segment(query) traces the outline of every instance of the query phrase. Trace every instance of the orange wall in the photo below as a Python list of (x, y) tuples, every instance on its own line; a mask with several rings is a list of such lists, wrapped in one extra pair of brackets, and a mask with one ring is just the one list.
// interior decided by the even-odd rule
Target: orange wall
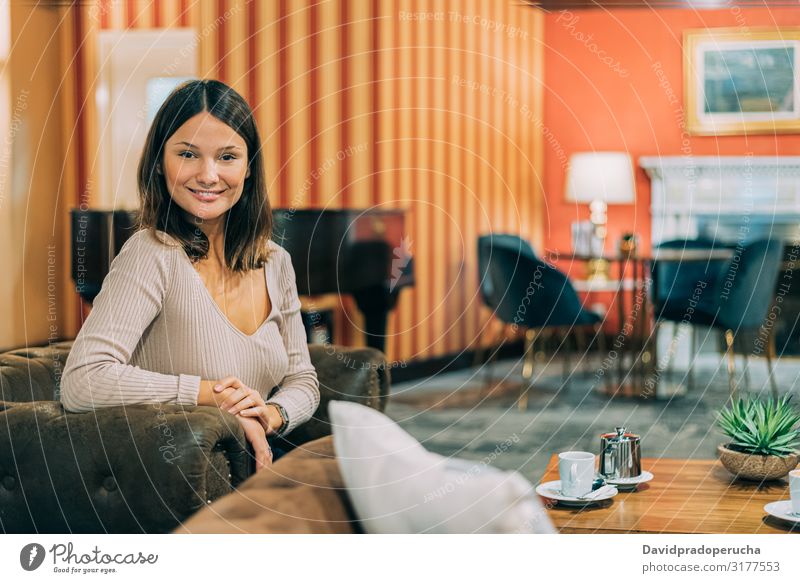
[[(77, 168), (69, 200), (92, 199), (93, 153), (98, 133), (92, 122), (95, 40), (98, 29), (186, 26), (202, 32), (198, 44), (200, 74), (227, 81), (252, 102), (262, 132), (272, 206), (362, 208), (375, 205), (409, 210), (408, 232), (416, 268), (416, 287), (401, 293), (399, 304), (389, 323), (388, 358), (407, 361), (458, 352), (477, 340), (490, 316), (478, 298), (476, 237), (491, 230), (518, 232), (534, 240), (540, 239), (541, 157), (537, 128), (541, 123), (543, 13), (513, 0), (402, 0), (388, 1), (288, 0), (256, 2), (241, 0), (104, 1), (72, 12), (67, 42), (69, 54), (79, 53), (72, 78), (79, 98), (71, 104), (78, 125), (67, 146)], [(345, 296), (336, 312), (337, 343), (361, 344), (360, 318), (351, 299)], [(407, 14), (434, 14), (432, 20), (411, 20)]]
[[(545, 16), (545, 198), (544, 237), (548, 248), (563, 253), (570, 250), (570, 222), (588, 219), (588, 207), (564, 202), (565, 161), (572, 152), (592, 150), (622, 150), (630, 152), (635, 162), (642, 155), (797, 155), (800, 151), (800, 135), (762, 135), (689, 138), (684, 151), (680, 112), (683, 102), (682, 34), (685, 29), (710, 27), (800, 26), (800, 11), (796, 8), (732, 9), (708, 11), (676, 10), (576, 10), (572, 14), (555, 12)], [(637, 169), (637, 201), (635, 206), (610, 207), (607, 251), (613, 250), (622, 231), (636, 231), (648, 250), (650, 239), (650, 184), (643, 171)], [(679, 99), (678, 105), (670, 104), (670, 96), (657, 75), (658, 63), (666, 81)], [(611, 65), (601, 62), (600, 57), (609, 58)]]

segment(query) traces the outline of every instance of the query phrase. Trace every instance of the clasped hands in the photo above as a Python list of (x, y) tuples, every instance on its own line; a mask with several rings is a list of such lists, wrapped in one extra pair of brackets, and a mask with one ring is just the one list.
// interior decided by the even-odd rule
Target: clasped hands
[(272, 463), (272, 453), (265, 437), (276, 434), (282, 427), (283, 419), (276, 406), (266, 404), (263, 398), (259, 392), (247, 386), (237, 377), (226, 377), (213, 384), (213, 401), (222, 410), (234, 414), (244, 430), (246, 437), (253, 447), (256, 459), (256, 471), (260, 471)]

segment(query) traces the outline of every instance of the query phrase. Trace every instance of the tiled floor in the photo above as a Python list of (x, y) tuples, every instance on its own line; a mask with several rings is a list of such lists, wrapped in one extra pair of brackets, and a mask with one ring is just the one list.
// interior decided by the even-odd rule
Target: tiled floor
[[(714, 414), (728, 399), (728, 379), (722, 355), (708, 354), (699, 358), (696, 366), (694, 390), (682, 397), (669, 400), (611, 398), (597, 391), (598, 360), (581, 364), (582, 370), (562, 380), (562, 362), (539, 363), (527, 411), (519, 411), (515, 403), (521, 376), (519, 362), (505, 361), (493, 365), (492, 373), (501, 386), (489, 396), (481, 393), (484, 371), (477, 369), (459, 371), (420, 381), (393, 385), (387, 414), (423, 443), (427, 449), (445, 455), (484, 461), (502, 469), (519, 471), (533, 482), (538, 481), (552, 452), (574, 449), (598, 451), (600, 434), (621, 424), (641, 435), (643, 457), (715, 458), (717, 445), (725, 439), (714, 426)], [(799, 392), (800, 359), (783, 359), (776, 366), (776, 377), (781, 391)], [(751, 392), (770, 393), (764, 359), (750, 359)], [(685, 381), (685, 372), (674, 371), (670, 381)], [(743, 360), (737, 357), (737, 371), (742, 372)]]

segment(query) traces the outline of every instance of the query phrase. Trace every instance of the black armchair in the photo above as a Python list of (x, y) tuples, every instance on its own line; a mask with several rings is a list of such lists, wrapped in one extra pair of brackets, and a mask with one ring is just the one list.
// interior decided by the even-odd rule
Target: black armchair
[(525, 330), (525, 360), (523, 368), (524, 383), (518, 403), (520, 409), (527, 408), (527, 394), (533, 372), (533, 350), (537, 335), (542, 330), (559, 328), (569, 331), (587, 329), (593, 330), (599, 351), (603, 352), (601, 324), (601, 318), (596, 314), (584, 309), (578, 295), (566, 275), (554, 267), (524, 251), (504, 245), (492, 245), (486, 263), (486, 277), (493, 283), (488, 295), (488, 304), (494, 307), (494, 314), (499, 320)]

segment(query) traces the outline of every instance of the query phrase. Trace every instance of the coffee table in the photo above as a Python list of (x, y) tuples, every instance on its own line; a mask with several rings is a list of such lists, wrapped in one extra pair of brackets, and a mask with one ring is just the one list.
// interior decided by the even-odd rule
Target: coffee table
[[(637, 491), (627, 492), (622, 491), (612, 499), (581, 509), (562, 507), (547, 499), (542, 499), (554, 525), (561, 533), (734, 533), (743, 534), (800, 532), (800, 525), (773, 518), (764, 511), (764, 505), (770, 502), (789, 499), (788, 480), (760, 483), (737, 480), (716, 460), (693, 460), (662, 458), (642, 458), (642, 469), (654, 473), (654, 480), (639, 486)], [(559, 479), (557, 455), (552, 455), (541, 483)]]

